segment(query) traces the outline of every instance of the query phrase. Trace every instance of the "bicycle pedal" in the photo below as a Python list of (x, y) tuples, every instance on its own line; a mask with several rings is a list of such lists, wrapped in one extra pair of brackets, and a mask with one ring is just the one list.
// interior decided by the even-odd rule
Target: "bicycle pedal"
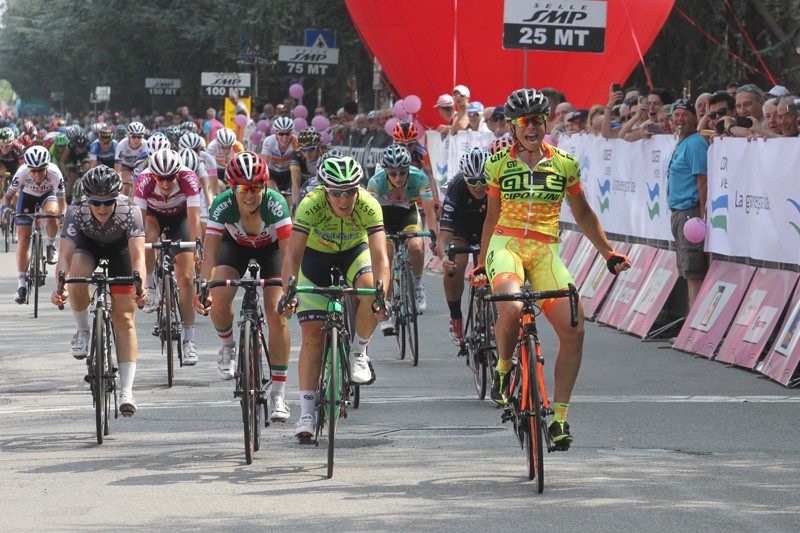
[[(458, 353), (457, 356), (460, 357), (464, 357), (468, 355), (468, 351), (466, 347), (465, 346), (460, 348)], [(469, 366), (469, 362), (467, 362), (468, 367)]]

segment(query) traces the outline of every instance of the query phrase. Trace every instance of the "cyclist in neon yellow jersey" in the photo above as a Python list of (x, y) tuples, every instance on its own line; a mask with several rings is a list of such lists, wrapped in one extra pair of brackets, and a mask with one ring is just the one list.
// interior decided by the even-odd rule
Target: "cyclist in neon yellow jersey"
[[(574, 217), (583, 233), (606, 259), (609, 270), (615, 275), (631, 267), (628, 258), (614, 251), (583, 192), (578, 161), (571, 155), (544, 142), (545, 128), (550, 109), (549, 100), (536, 89), (519, 89), (509, 96), (504, 107), (505, 116), (510, 125), (514, 145), (494, 154), (485, 165), (488, 188), (487, 213), (482, 235), (483, 246), (474, 275), (480, 274), (484, 260), (494, 293), (518, 293), (526, 278), (534, 291), (565, 289), (574, 280), (560, 258), (558, 225), (562, 201), (566, 199)], [(559, 337), (560, 344), (555, 368), (554, 419), (549, 428), (553, 441), (566, 448), (572, 440), (566, 418), (570, 399), (581, 363), (584, 333), (583, 312), (579, 308), (579, 325), (574, 329), (570, 324), (570, 303), (565, 299), (539, 301), (540, 306)], [(496, 336), (500, 359), (493, 375), (491, 398), (498, 404), (508, 403), (512, 353), (519, 328), (520, 302), (497, 302), (498, 314)]]
[[(365, 190), (358, 185), (363, 176), (363, 169), (352, 157), (343, 157), (338, 151), (331, 150), (322, 156), (317, 173), (320, 185), (305, 196), (298, 206), (282, 269), (284, 292), (292, 275), (298, 277), (298, 285), (312, 285), (326, 287), (331, 285), (331, 266), (338, 265), (349, 287), (374, 288), (377, 280), (382, 280), (385, 287), (388, 281), (388, 262), (382, 212), (379, 203)], [(319, 295), (304, 294), (288, 302), (283, 298), (279, 307), (288, 316), (297, 310), (302, 332), (302, 340), (298, 368), (300, 391), (301, 416), (295, 427), (295, 435), (302, 440), (313, 434), (315, 427), (315, 413), (325, 331), (321, 327), (327, 316), (327, 299)], [(372, 310), (373, 296), (360, 297), (356, 319), (356, 327), (350, 349), (350, 370), (353, 383), (365, 385), (373, 382), (375, 378), (366, 350), (379, 318), (386, 319), (384, 310), (377, 317)]]

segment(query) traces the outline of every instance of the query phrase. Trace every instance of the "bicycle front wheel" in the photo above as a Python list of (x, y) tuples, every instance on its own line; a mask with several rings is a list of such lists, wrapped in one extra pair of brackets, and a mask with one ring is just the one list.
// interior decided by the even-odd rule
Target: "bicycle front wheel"
[(173, 292), (172, 279), (169, 275), (165, 275), (160, 305), (161, 323), (163, 327), (161, 331), (162, 351), (166, 343), (166, 351), (168, 379), (168, 386), (173, 387), (174, 371), (173, 323)]
[(240, 340), (240, 350), (238, 376), (239, 396), (242, 412), (242, 418), (244, 430), (244, 443), (246, 464), (251, 464), (253, 460), (253, 453), (255, 449), (254, 441), (256, 431), (254, 427), (255, 413), (253, 374), (253, 339), (252, 322), (246, 321), (242, 325), (242, 332)]
[(106, 373), (107, 356), (106, 354), (105, 325), (102, 308), (98, 308), (95, 313), (92, 344), (91, 372), (92, 390), (95, 406), (96, 436), (98, 444), (103, 444), (103, 436), (107, 434), (106, 428), (107, 416), (107, 395), (105, 379)]
[(405, 357), (406, 351), (406, 333), (407, 311), (405, 307), (404, 296), (404, 288), (400, 278), (393, 282), (393, 317), (395, 328), (395, 335), (399, 356), (402, 361)]
[(10, 226), (8, 218), (10, 217), (10, 214), (7, 214), (5, 219), (2, 224), (3, 233), (5, 246), (5, 252), (8, 253), (10, 248)]
[(334, 328), (329, 334), (330, 379), (329, 380), (325, 399), (327, 407), (328, 423), (327, 477), (331, 478), (333, 473), (335, 446), (335, 436), (341, 409), (340, 402), (340, 392), (342, 387), (341, 372), (341, 361), (339, 331)]
[(41, 238), (37, 233), (32, 236), (32, 253), (31, 264), (33, 272), (33, 288), (34, 318), (38, 318), (38, 305), (39, 291), (41, 272), (41, 261), (42, 257)]
[(525, 356), (528, 362), (527, 367), (527, 406), (529, 418), (529, 431), (526, 437), (526, 444), (528, 461), (529, 479), (536, 479), (538, 493), (542, 493), (544, 488), (543, 441), (543, 431), (545, 431), (543, 420), (542, 399), (540, 393), (538, 376), (539, 368), (536, 358), (536, 353), (534, 349), (533, 340), (529, 338), (527, 344), (527, 352)]
[(415, 279), (410, 264), (406, 266), (404, 274), (405, 280), (405, 288), (406, 326), (405, 331), (407, 338), (407, 347), (412, 359), (413, 366), (417, 366), (419, 359), (419, 346), (417, 322), (418, 315), (416, 295)]

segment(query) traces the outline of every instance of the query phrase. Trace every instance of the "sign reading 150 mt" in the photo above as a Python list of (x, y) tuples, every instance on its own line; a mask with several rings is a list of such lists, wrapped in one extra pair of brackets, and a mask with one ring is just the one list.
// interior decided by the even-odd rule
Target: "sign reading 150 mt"
[(336, 74), (339, 58), (339, 50), (335, 48), (295, 46), (283, 45), (279, 47), (278, 62), (278, 74), (284, 75), (323, 76), (332, 76)]
[(246, 98), (250, 97), (251, 78), (251, 73), (233, 73), (203, 72), (201, 75), (201, 85), (203, 95), (209, 97), (227, 97), (232, 93), (236, 93), (239, 98)]
[(181, 79), (147, 78), (145, 80), (145, 87), (150, 95), (178, 96), (180, 93), (181, 83)]
[(604, 53), (607, 7), (607, 1), (569, 1), (561, 2), (551, 1), (505, 0), (503, 31), (503, 47), (507, 49), (521, 49), (551, 51), (570, 51)]

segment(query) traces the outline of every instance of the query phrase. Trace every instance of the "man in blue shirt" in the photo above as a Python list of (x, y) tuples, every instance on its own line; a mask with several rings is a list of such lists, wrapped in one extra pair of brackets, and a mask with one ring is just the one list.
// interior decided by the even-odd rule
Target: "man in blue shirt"
[(672, 121), (673, 131), (677, 133), (678, 139), (668, 170), (668, 193), (667, 200), (671, 213), (671, 229), (676, 243), (677, 255), (677, 263), (679, 274), (686, 279), (688, 287), (688, 306), (692, 307), (701, 286), (708, 267), (706, 255), (703, 250), (703, 242), (697, 243), (689, 242), (684, 235), (683, 229), (687, 220), (697, 217), (705, 219), (707, 191), (707, 156), (708, 144), (704, 137), (697, 131), (697, 120), (695, 108), (689, 100), (677, 100), (672, 106)]

